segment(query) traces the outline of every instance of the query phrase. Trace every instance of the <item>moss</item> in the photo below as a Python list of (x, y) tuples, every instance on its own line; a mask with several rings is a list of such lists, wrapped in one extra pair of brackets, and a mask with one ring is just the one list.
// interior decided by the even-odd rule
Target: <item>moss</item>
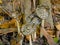
[(58, 38), (56, 37), (54, 38), (54, 42), (58, 43), (56, 42), (58, 42)]
[(0, 44), (0, 45), (4, 45), (1, 41)]

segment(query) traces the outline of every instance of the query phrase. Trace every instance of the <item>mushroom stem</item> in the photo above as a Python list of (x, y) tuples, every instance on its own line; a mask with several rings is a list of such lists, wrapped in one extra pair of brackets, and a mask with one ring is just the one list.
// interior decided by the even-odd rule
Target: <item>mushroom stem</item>
[(29, 41), (30, 45), (32, 45), (31, 34), (29, 37)]
[(37, 37), (36, 38), (36, 33), (35, 31), (32, 35), (33, 41), (35, 41)]
[[(44, 22), (45, 20), (43, 18), (42, 22), (41, 27), (44, 28)], [(40, 37), (43, 37), (43, 35), (41, 31), (40, 32)]]

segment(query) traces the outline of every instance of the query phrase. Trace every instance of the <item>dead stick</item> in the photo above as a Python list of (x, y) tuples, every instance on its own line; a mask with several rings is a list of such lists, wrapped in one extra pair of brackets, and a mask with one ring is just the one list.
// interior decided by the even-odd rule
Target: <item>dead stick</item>
[(54, 41), (52, 37), (48, 34), (44, 28), (42, 28), (41, 31), (47, 40), (49, 44), (50, 45), (57, 45)]

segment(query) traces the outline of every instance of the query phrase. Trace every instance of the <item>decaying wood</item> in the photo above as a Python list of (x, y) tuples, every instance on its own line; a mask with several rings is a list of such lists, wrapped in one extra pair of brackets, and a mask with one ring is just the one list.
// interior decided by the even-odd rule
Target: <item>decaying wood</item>
[(24, 0), (20, 0), (21, 6), (21, 13), (24, 13), (24, 9), (25, 11), (24, 6)]
[(15, 39), (11, 39), (10, 43), (12, 44), (10, 45), (16, 45), (16, 40)]
[(59, 30), (60, 32), (60, 23), (56, 25), (57, 30)]
[(50, 45), (57, 45), (54, 41), (52, 37), (48, 34), (44, 28), (42, 28), (41, 31), (47, 40), (47, 41), (49, 44)]
[[(31, 13), (31, 0), (25, 0), (25, 7), (24, 5), (25, 9), (25, 17), (27, 18)], [(26, 20), (27, 20), (27, 19), (26, 18)]]
[[(12, 32), (16, 32), (17, 30), (17, 28), (10, 28), (6, 29), (0, 29), (0, 34), (6, 34)], [(3, 31), (2, 32), (2, 30), (3, 30)]]
[(60, 36), (60, 31), (57, 31), (57, 37), (59, 40)]
[(36, 9), (36, 0), (33, 0), (34, 10)]

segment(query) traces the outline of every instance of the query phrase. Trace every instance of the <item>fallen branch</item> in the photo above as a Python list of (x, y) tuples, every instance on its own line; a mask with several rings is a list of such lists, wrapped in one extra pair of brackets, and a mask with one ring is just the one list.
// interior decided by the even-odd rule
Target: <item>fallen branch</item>
[(49, 44), (50, 45), (57, 45), (54, 41), (52, 37), (48, 34), (44, 28), (41, 28), (41, 31), (47, 40), (47, 41)]

